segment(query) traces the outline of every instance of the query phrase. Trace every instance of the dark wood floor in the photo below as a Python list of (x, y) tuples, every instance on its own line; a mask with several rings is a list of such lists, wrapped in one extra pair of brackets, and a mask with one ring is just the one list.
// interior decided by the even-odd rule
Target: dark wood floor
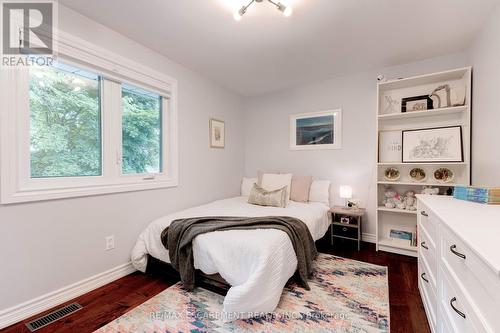
[[(81, 333), (92, 332), (167, 288), (176, 281), (168, 281), (138, 273), (134, 273), (79, 297), (66, 303), (79, 302), (84, 308), (76, 313), (37, 331), (37, 333), (55, 333), (70, 332)], [(326, 252), (344, 257), (390, 267), (389, 268), (389, 284), (391, 323), (391, 332), (415, 333), (430, 333), (426, 317), (417, 286), (417, 259), (398, 255), (381, 252), (376, 252), (373, 244), (363, 243), (362, 249), (358, 252), (352, 244), (344, 243), (332, 250), (327, 242), (319, 242), (318, 247), (321, 252)], [(38, 315), (0, 331), (0, 333), (26, 333), (30, 332), (23, 323), (40, 316)], [(55, 309), (51, 309), (44, 313), (49, 313)]]

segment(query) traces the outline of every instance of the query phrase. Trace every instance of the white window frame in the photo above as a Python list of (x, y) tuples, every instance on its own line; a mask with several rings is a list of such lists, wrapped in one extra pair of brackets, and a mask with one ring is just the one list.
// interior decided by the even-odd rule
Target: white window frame
[[(93, 72), (103, 77), (101, 88), (105, 93), (101, 95), (101, 116), (102, 174), (98, 176), (31, 178), (30, 174), (29, 99), (29, 72), (27, 68), (1, 70), (0, 75), (0, 199), (3, 204), (65, 198), (123, 192), (173, 187), (178, 185), (178, 159), (177, 90), (177, 81), (172, 78), (71, 35), (58, 30), (57, 37), (59, 61)], [(122, 113), (121, 106), (122, 94), (121, 83), (132, 85), (156, 93), (162, 97), (162, 172), (154, 174), (122, 174)]]

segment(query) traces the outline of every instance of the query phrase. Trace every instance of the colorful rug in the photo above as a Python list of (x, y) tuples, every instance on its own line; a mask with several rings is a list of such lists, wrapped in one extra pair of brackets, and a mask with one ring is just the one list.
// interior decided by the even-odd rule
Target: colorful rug
[(278, 307), (274, 313), (251, 319), (242, 319), (226, 323), (221, 318), (223, 296), (214, 293), (198, 287), (192, 293), (184, 290), (181, 283), (176, 284), (98, 330), (97, 333), (167, 332), (321, 332), (389, 332), (389, 306), (387, 268), (375, 265), (324, 254), (320, 254), (315, 262), (315, 272), (309, 283), (311, 290), (306, 290), (291, 282), (284, 290)]

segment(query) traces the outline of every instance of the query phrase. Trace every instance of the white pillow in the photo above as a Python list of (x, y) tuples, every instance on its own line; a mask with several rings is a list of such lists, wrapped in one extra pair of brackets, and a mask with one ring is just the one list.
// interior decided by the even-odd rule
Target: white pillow
[(317, 202), (324, 203), (328, 206), (330, 204), (329, 199), (329, 195), (330, 181), (328, 180), (314, 180), (311, 185), (309, 195), (309, 201), (312, 202)]
[(241, 184), (241, 196), (249, 196), (249, 195), (254, 184), (257, 183), (257, 178), (249, 178), (243, 177)]
[(286, 193), (287, 191), (286, 198), (288, 203), (290, 196), (292, 174), (263, 174), (261, 187), (267, 191), (273, 191), (281, 188), (287, 186)]

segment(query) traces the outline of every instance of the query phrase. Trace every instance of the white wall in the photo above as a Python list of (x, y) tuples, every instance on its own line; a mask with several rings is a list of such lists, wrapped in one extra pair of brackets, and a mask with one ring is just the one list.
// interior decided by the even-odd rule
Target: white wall
[(475, 185), (500, 186), (500, 150), (499, 146), (500, 138), (500, 93), (500, 4), (491, 14), (470, 48), (470, 54), (473, 67), (473, 125), (472, 148), (472, 180)]
[[(61, 6), (60, 11), (60, 28), (68, 32), (137, 61), (177, 79), (179, 94), (178, 98), (180, 157), (180, 180), (177, 188), (23, 204), (0, 206), (0, 252), (1, 256), (0, 273), (0, 311), (4, 309), (102, 272), (129, 261), (130, 252), (140, 231), (153, 219), (167, 213), (216, 199), (237, 195), (244, 168), (241, 104), (239, 97), (202, 78), (197, 74), (138, 44)], [(208, 119), (212, 116), (226, 121), (226, 149), (210, 149), (208, 139)], [(104, 252), (104, 236), (112, 234), (116, 236), (116, 249)]]
[[(406, 77), (436, 71), (451, 69), (468, 65), (466, 53), (462, 53), (400, 66), (386, 68), (310, 84), (245, 100), (245, 176), (254, 176), (258, 170), (287, 171), (304, 175), (312, 175), (316, 178), (328, 179), (332, 181), (332, 193), (333, 203), (340, 204), (344, 203), (338, 197), (338, 185), (347, 184), (353, 186), (353, 196), (361, 200), (361, 205), (368, 208), (368, 218), (364, 220), (364, 233), (375, 234), (375, 211), (376, 207), (374, 181), (375, 177), (376, 129), (376, 76), (382, 72), (387, 78)], [(333, 109), (343, 108), (343, 146), (341, 150), (313, 151), (289, 151), (289, 115)]]

